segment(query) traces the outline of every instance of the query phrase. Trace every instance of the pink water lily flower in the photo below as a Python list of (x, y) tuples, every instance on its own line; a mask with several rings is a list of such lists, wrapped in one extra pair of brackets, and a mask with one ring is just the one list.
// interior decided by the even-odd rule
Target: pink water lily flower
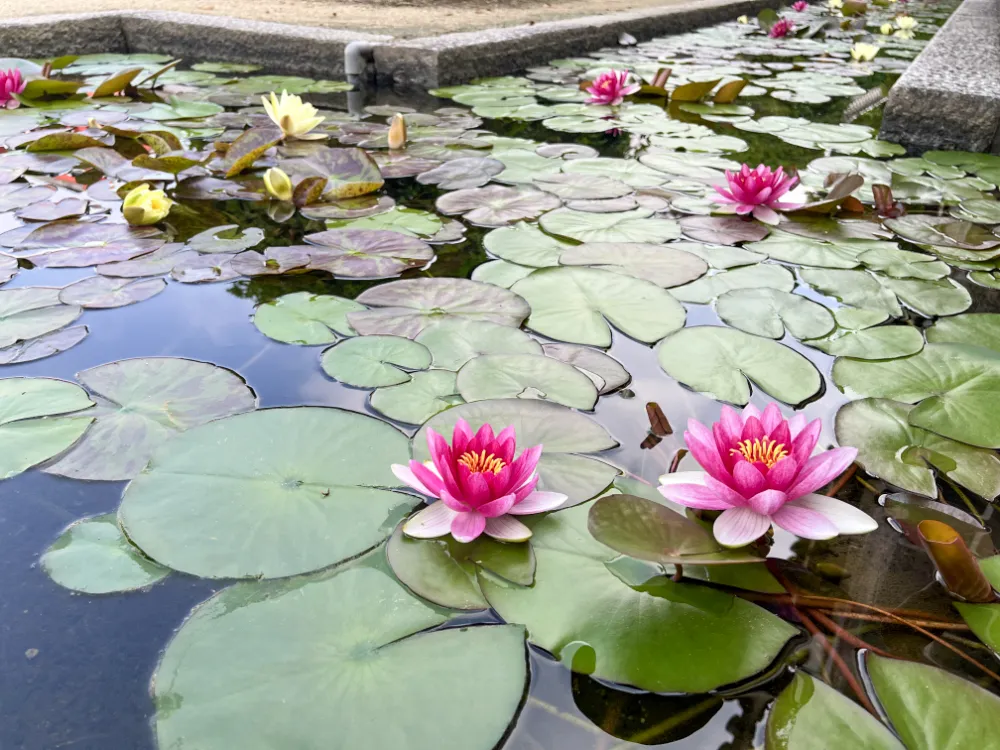
[(767, 35), (772, 38), (782, 38), (791, 34), (795, 29), (793, 22), (785, 18), (781, 18), (773, 24)]
[(619, 71), (609, 70), (598, 75), (593, 82), (585, 91), (591, 95), (586, 102), (590, 104), (609, 105), (616, 106), (622, 104), (625, 97), (640, 91), (640, 85), (630, 82), (630, 75), (628, 71)]
[(774, 171), (762, 164), (753, 169), (744, 163), (738, 172), (724, 171), (728, 186), (715, 185), (715, 189), (722, 198), (715, 198), (720, 203), (735, 204), (737, 214), (744, 215), (751, 214), (760, 221), (770, 224), (777, 224), (779, 219), (776, 210), (789, 210), (797, 208), (802, 204), (783, 204), (779, 199), (795, 186), (798, 180), (796, 176), (786, 175), (781, 166)]
[(434, 538), (450, 534), (461, 543), (471, 542), (483, 533), (503, 541), (520, 542), (531, 537), (531, 530), (514, 517), (550, 511), (562, 505), (568, 497), (564, 494), (535, 490), (538, 480), (536, 469), (542, 450), (541, 444), (527, 449), (515, 460), (516, 436), (514, 427), (508, 427), (495, 436), (492, 426), (484, 424), (475, 435), (466, 421), (459, 419), (455, 426), (451, 444), (433, 429), (429, 429), (427, 438), (432, 460), (426, 464), (411, 460), (408, 466), (392, 465), (392, 471), (399, 480), (421, 493), (438, 499), (406, 521), (402, 529), (406, 535), (416, 538)]
[(4, 71), (0, 71), (0, 107), (11, 109), (15, 108), (20, 104), (14, 95), (22, 92), (26, 85), (20, 71), (15, 68)]
[(844, 502), (815, 492), (843, 473), (856, 460), (856, 448), (842, 447), (812, 455), (821, 430), (819, 418), (807, 424), (801, 413), (786, 421), (776, 404), (772, 403), (761, 413), (756, 407), (748, 406), (740, 413), (728, 406), (723, 407), (721, 418), (711, 429), (692, 419), (684, 436), (689, 450), (705, 471), (661, 475), (659, 491), (669, 500), (691, 508), (723, 511), (714, 522), (713, 532), (717, 542), (728, 547), (740, 547), (758, 539), (774, 524), (797, 536), (809, 539), (828, 539), (841, 534), (863, 534), (877, 529), (876, 521), (860, 510)]
[(808, 3), (804, 0), (798, 0), (791, 5), (792, 9), (797, 12), (802, 12), (808, 9)]

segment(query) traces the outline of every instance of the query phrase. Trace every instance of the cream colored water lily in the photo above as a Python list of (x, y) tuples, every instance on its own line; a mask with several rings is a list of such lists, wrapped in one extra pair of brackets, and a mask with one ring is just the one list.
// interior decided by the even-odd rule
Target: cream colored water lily
[(894, 36), (905, 39), (912, 39), (914, 36), (914, 32), (919, 23), (911, 16), (903, 15), (895, 18), (895, 23), (898, 30), (895, 32)]
[(843, 8), (843, 0), (828, 0), (827, 5), (832, 10), (839, 10)]
[(155, 224), (164, 219), (168, 214), (174, 202), (166, 196), (163, 190), (150, 190), (149, 184), (142, 184), (133, 189), (124, 199), (122, 208), (123, 214), (128, 223), (135, 226), (143, 226)]
[(317, 115), (317, 111), (313, 105), (303, 102), (298, 95), (290, 95), (283, 89), (280, 100), (273, 91), (269, 97), (262, 97), (262, 102), (268, 116), (279, 127), (286, 138), (305, 140), (315, 140), (325, 138), (323, 134), (310, 133), (326, 118)]
[(872, 44), (858, 42), (852, 46), (850, 51), (852, 59), (856, 61), (869, 61), (873, 60), (880, 50), (879, 46)]
[(279, 168), (275, 167), (269, 169), (264, 173), (263, 178), (266, 190), (271, 197), (280, 201), (291, 201), (293, 196), (293, 185), (289, 176)]
[(744, 15), (737, 17), (737, 22), (741, 24), (749, 24), (749, 20), (748, 16)]
[(894, 26), (890, 23), (884, 23), (880, 28), (880, 33), (887, 36), (892, 35), (894, 31)]

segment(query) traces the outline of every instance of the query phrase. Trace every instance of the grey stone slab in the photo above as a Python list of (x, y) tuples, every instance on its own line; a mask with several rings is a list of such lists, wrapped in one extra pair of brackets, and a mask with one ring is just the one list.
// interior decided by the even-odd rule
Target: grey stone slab
[(767, 7), (780, 7), (780, 0), (697, 0), (652, 10), (635, 11), (472, 32), (464, 32), (376, 45), (375, 60), (380, 82), (403, 86), (422, 86), (428, 88), (465, 82), (476, 77), (512, 74), (559, 57), (578, 55), (607, 46), (616, 46), (620, 33), (626, 32), (641, 40), (685, 31), (726, 20), (731, 20), (742, 14), (752, 15)]
[(879, 137), (900, 143), (913, 152), (935, 149), (989, 151), (1000, 129), (1000, 0), (965, 0), (895, 84), (890, 92)]
[(0, 55), (7, 57), (52, 57), (69, 54), (87, 54), (105, 52), (124, 52), (128, 50), (118, 11), (100, 13), (38, 16), (20, 19), (8, 19), (0, 23)]
[(193, 60), (205, 60), (262, 64), (275, 73), (332, 79), (344, 78), (344, 49), (352, 41), (385, 42), (391, 40), (389, 36), (366, 34), (350, 31), (291, 25), (222, 17), (168, 12), (140, 12), (121, 15), (129, 51), (162, 53)]

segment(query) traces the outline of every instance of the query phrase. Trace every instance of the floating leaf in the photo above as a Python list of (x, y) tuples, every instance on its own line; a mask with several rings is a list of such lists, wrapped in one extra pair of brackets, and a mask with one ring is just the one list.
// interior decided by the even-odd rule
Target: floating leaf
[(466, 220), (476, 225), (495, 227), (508, 225), (526, 219), (532, 219), (549, 210), (561, 206), (561, 201), (553, 195), (541, 191), (524, 188), (513, 188), (494, 185), (483, 188), (473, 188), (446, 193), (437, 199), (436, 206), (439, 211), (447, 215), (463, 214)]
[(147, 300), (166, 289), (166, 282), (161, 279), (114, 279), (103, 276), (93, 276), (74, 283), (62, 289), (58, 297), (63, 304), (76, 305), (85, 308), (115, 308)]
[(677, 299), (686, 302), (706, 304), (728, 292), (736, 290), (767, 288), (790, 293), (796, 284), (792, 273), (782, 266), (774, 264), (758, 264), (728, 270), (699, 279), (684, 286), (671, 289), (670, 293)]
[(550, 344), (542, 344), (542, 349), (546, 355), (560, 360), (572, 365), (580, 370), (592, 380), (601, 395), (614, 391), (628, 384), (631, 379), (630, 375), (618, 361), (603, 352), (589, 347), (570, 344)]
[(0, 291), (0, 347), (6, 348), (20, 342), (35, 338), (60, 329), (77, 319), (82, 313), (80, 306), (61, 304), (59, 289), (42, 287), (26, 287)]
[(418, 502), (415, 498), (382, 488), (399, 486), (389, 468), (392, 463), (407, 463), (407, 438), (384, 422), (352, 412), (318, 406), (259, 410), (218, 420), (189, 430), (159, 447), (150, 466), (127, 486), (118, 517), (127, 536), (152, 559), (177, 570), (208, 578), (268, 578), (289, 576), (321, 569), (358, 555), (387, 539), (399, 518)]
[(308, 157), (284, 160), (281, 165), (296, 183), (308, 177), (316, 176), (328, 179), (326, 199), (339, 199), (359, 196), (374, 192), (385, 184), (377, 165), (365, 151), (357, 148), (322, 148)]
[(623, 274), (648, 281), (664, 288), (680, 286), (698, 279), (708, 271), (708, 264), (699, 257), (669, 245), (630, 243), (604, 243), (594, 242), (567, 248), (559, 256), (559, 264), (571, 266), (588, 266)]
[(524, 266), (538, 268), (558, 266), (562, 252), (574, 246), (544, 233), (534, 225), (521, 222), (513, 226), (495, 229), (484, 236), (483, 245), (487, 251), (504, 260)]
[(230, 265), (234, 272), (246, 276), (280, 275), (293, 270), (305, 268), (310, 262), (311, 258), (310, 249), (306, 246), (278, 246), (269, 248), (262, 253), (252, 250), (245, 251), (232, 257)]
[(738, 217), (687, 216), (680, 219), (679, 224), (684, 235), (692, 239), (704, 242), (728, 245), (734, 245), (741, 242), (755, 242), (764, 239), (770, 232), (768, 227), (758, 222)]
[(225, 225), (206, 230), (190, 238), (186, 244), (186, 248), (205, 254), (218, 254), (222, 253), (235, 254), (256, 246), (264, 239), (264, 232), (258, 227), (248, 227), (244, 228), (237, 225)]
[(590, 379), (571, 365), (540, 354), (487, 354), (476, 357), (464, 365), (458, 373), (457, 381), (458, 391), (466, 402), (507, 398), (540, 398), (583, 410), (592, 410), (598, 398), (597, 390)]
[(87, 594), (102, 594), (126, 592), (151, 586), (168, 575), (170, 571), (145, 557), (122, 533), (118, 526), (115, 514), (107, 514), (78, 521), (65, 530), (41, 557), (40, 564), (53, 581), (66, 588)]
[(845, 304), (886, 313), (895, 317), (902, 317), (901, 302), (922, 314), (930, 316), (955, 314), (963, 311), (971, 305), (971, 297), (965, 289), (950, 279), (931, 280), (919, 279), (897, 279), (861, 270), (801, 269), (800, 277), (823, 294), (834, 297)]
[(267, 151), (283, 140), (283, 134), (280, 129), (272, 127), (255, 127), (247, 130), (234, 141), (230, 145), (226, 152), (224, 169), (226, 178), (231, 178), (252, 167), (256, 160), (262, 156)]
[(989, 348), (996, 352), (1000, 353), (1000, 314), (994, 313), (974, 313), (955, 316), (938, 320), (926, 330), (927, 341), (933, 343), (956, 343)]
[(355, 278), (384, 278), (396, 276), (408, 269), (424, 266), (434, 259), (434, 251), (424, 241), (393, 231), (381, 230), (335, 229), (305, 236), (305, 240), (318, 247), (310, 250), (309, 269), (326, 271), (340, 277)]
[(46, 473), (80, 479), (113, 481), (132, 478), (140, 472), (158, 448), (182, 431), (215, 419), (253, 409), (256, 404), (255, 394), (238, 375), (224, 368), (188, 359), (161, 357), (123, 360), (100, 366), (78, 373), (77, 378), (93, 395), (97, 405), (92, 413), (96, 420), (82, 440), (63, 456), (45, 468)]
[(70, 348), (81, 342), (88, 334), (88, 328), (84, 326), (69, 327), (4, 348), (0, 349), (0, 365), (7, 364), (16, 364), (33, 361), (57, 354)]
[(337, 340), (338, 336), (351, 336), (355, 333), (347, 320), (347, 313), (365, 309), (363, 305), (347, 299), (330, 295), (317, 295), (307, 292), (297, 292), (280, 297), (273, 301), (259, 306), (254, 315), (254, 324), (262, 333), (270, 338), (287, 343), (305, 345), (314, 345), (331, 343)]
[(884, 223), (886, 227), (905, 239), (918, 244), (938, 245), (943, 247), (979, 251), (990, 250), (1000, 245), (1000, 238), (984, 227), (977, 224), (948, 217), (940, 217), (925, 215), (908, 215), (895, 219), (886, 219)]
[(642, 208), (620, 213), (601, 214), (562, 208), (542, 215), (539, 223), (546, 232), (583, 242), (628, 243), (661, 243), (680, 237), (679, 225), (674, 221), (655, 217), (652, 211)]
[(745, 332), (774, 339), (782, 339), (786, 330), (797, 339), (812, 339), (829, 333), (835, 326), (833, 315), (824, 307), (802, 296), (775, 289), (739, 289), (727, 292), (717, 298), (716, 307), (719, 317), (726, 323)]
[[(597, 199), (607, 199), (618, 198), (633, 193), (632, 187), (614, 179), (595, 181), (592, 176), (581, 174), (552, 174), (539, 176), (534, 181), (535, 186), (542, 190), (553, 194), (564, 200)], [(546, 125), (551, 127), (547, 120)]]
[(459, 318), (446, 318), (427, 327), (414, 339), (426, 347), (431, 353), (434, 367), (458, 372), (466, 363), (482, 355), (497, 354), (539, 354), (543, 351), (541, 345), (520, 329), (491, 322)]
[(684, 325), (685, 310), (669, 293), (652, 283), (609, 271), (587, 268), (557, 268), (540, 270), (513, 285), (512, 291), (522, 296), (532, 308), (526, 325), (538, 333), (562, 341), (606, 347), (612, 343), (611, 324), (630, 337), (651, 344)]
[(447, 370), (433, 370), (411, 373), (408, 381), (398, 385), (377, 388), (370, 397), (371, 408), (390, 419), (410, 424), (421, 424), (439, 412), (465, 402), (458, 392), (455, 373)]
[(458, 278), (424, 278), (390, 282), (367, 290), (357, 297), (355, 301), (376, 309), (348, 314), (348, 320), (361, 335), (384, 334), (414, 337), (431, 324), (449, 317), (482, 320), (518, 328), (531, 310), (523, 298), (511, 292), (492, 285)]
[(389, 210), (357, 219), (352, 219), (326, 222), (329, 229), (345, 228), (362, 230), (389, 230), (409, 235), (430, 238), (437, 234), (442, 228), (443, 224), (442, 220), (434, 214), (422, 210), (409, 208), (396, 205)]
[(480, 187), (487, 184), (495, 176), (504, 170), (504, 164), (494, 159), (473, 157), (455, 159), (444, 163), (428, 171), (420, 173), (417, 177), (417, 183), (434, 185), (443, 190), (456, 190)]
[[(976, 635), (996, 653), (1000, 651), (1000, 608), (993, 604), (973, 604), (961, 602), (955, 602), (955, 607)], [(1000, 588), (1000, 556), (995, 555), (978, 561), (982, 571), (994, 589)]]
[(395, 336), (374, 335), (347, 339), (324, 351), (321, 358), (322, 369), (332, 378), (356, 387), (378, 387), (396, 385), (410, 381), (410, 374), (405, 370), (422, 370), (431, 366), (431, 355), (428, 349), (422, 345), (406, 338)]
[(728, 328), (708, 326), (700, 326), (682, 329), (664, 339), (657, 348), (658, 361), (666, 373), (683, 384), (716, 400), (741, 405), (749, 403), (751, 382), (776, 399), (792, 405), (798, 405), (808, 400), (822, 388), (823, 379), (810, 361), (797, 352), (777, 342)]
[(185, 245), (178, 243), (172, 243), (132, 260), (115, 262), (96, 266), (94, 270), (101, 275), (122, 278), (133, 278), (155, 276), (168, 273), (179, 263), (193, 260), (198, 254), (194, 251), (185, 249)]

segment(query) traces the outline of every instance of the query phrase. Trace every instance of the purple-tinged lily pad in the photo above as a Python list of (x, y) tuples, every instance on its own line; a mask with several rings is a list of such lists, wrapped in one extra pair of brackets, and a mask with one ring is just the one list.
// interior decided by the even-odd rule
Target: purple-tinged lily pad
[(54, 187), (46, 186), (26, 187), (21, 182), (4, 187), (0, 192), (0, 213), (27, 207), (37, 203), (51, 199), (57, 193)]
[(279, 275), (289, 271), (306, 267), (310, 262), (311, 247), (301, 246), (283, 246), (267, 248), (263, 253), (252, 250), (242, 252), (233, 257), (231, 263), (232, 269), (244, 276)]
[(227, 281), (240, 277), (240, 273), (232, 267), (232, 262), (235, 256), (227, 253), (216, 253), (212, 254), (199, 254), (194, 257), (176, 263), (171, 271), (171, 277), (177, 281), (184, 283), (209, 283)]
[(60, 290), (55, 288), (39, 287), (26, 287), (0, 291), (0, 347), (8, 347), (20, 342), (35, 338), (59, 329), (76, 320), (83, 313), (79, 306), (62, 304), (59, 298)]
[(405, 153), (388, 152), (377, 152), (371, 155), (379, 167), (383, 177), (387, 179), (394, 179), (410, 177), (424, 173), (437, 167), (443, 162), (439, 160), (413, 156)]
[(300, 211), (301, 215), (309, 219), (318, 220), (340, 220), (362, 218), (386, 212), (392, 209), (396, 204), (395, 200), (391, 197), (386, 195), (367, 195), (328, 202), (316, 203), (302, 207)]
[(130, 160), (123, 156), (113, 149), (104, 147), (82, 148), (74, 152), (74, 156), (79, 160), (91, 166), (109, 177), (128, 182), (145, 181), (149, 182), (162, 181), (173, 181), (173, 174), (133, 166)]
[(728, 217), (716, 216), (699, 216), (685, 216), (679, 220), (680, 226), (684, 235), (694, 240), (720, 245), (735, 245), (741, 242), (756, 242), (764, 239), (770, 232), (767, 226), (755, 221), (733, 216)]
[(78, 305), (84, 308), (116, 308), (143, 301), (152, 297), (165, 290), (166, 282), (162, 279), (118, 279), (102, 276), (93, 276), (74, 283), (62, 289), (59, 298), (64, 304)]
[(236, 254), (258, 245), (264, 239), (264, 232), (259, 228), (253, 227), (241, 228), (237, 225), (233, 224), (213, 228), (200, 233), (190, 238), (186, 244), (186, 249), (192, 250), (206, 254)]
[(30, 256), (30, 261), (36, 266), (53, 268), (84, 267), (129, 260), (152, 252), (164, 246), (164, 240), (124, 240), (95, 245), (59, 249)]
[(310, 269), (327, 271), (337, 276), (353, 278), (385, 278), (395, 276), (410, 268), (422, 267), (434, 259), (434, 251), (428, 244), (414, 237), (387, 230), (366, 230), (336, 229), (305, 236), (306, 241), (318, 246), (311, 253)]
[(437, 210), (447, 215), (464, 214), (465, 219), (474, 224), (493, 227), (506, 226), (522, 220), (535, 218), (547, 211), (557, 208), (561, 205), (560, 199), (548, 193), (526, 188), (516, 188), (494, 185), (483, 188), (475, 188), (455, 191), (439, 197), (436, 203)]
[(95, 268), (96, 272), (104, 276), (123, 278), (133, 278), (157, 276), (166, 274), (183, 261), (187, 261), (199, 256), (198, 252), (187, 249), (182, 243), (170, 243), (146, 255), (141, 256), (137, 259), (117, 262), (100, 265)]
[(17, 211), (17, 217), (27, 221), (34, 221), (47, 222), (76, 217), (86, 213), (88, 204), (88, 200), (69, 198), (56, 203), (46, 201), (33, 204)]
[(55, 355), (72, 347), (84, 340), (89, 332), (88, 327), (82, 325), (62, 329), (0, 349), (0, 365), (17, 364), (33, 361)]
[(328, 148), (308, 157), (285, 160), (280, 166), (292, 177), (293, 182), (298, 182), (308, 177), (316, 176), (325, 178), (329, 181), (325, 194), (328, 199), (337, 199), (355, 197), (376, 191), (384, 185), (384, 180), (377, 165), (365, 151), (355, 148)]
[(420, 184), (436, 185), (443, 190), (454, 190), (480, 187), (485, 185), (505, 168), (503, 163), (491, 158), (463, 158), (446, 162), (435, 168), (418, 175), (417, 180)]

